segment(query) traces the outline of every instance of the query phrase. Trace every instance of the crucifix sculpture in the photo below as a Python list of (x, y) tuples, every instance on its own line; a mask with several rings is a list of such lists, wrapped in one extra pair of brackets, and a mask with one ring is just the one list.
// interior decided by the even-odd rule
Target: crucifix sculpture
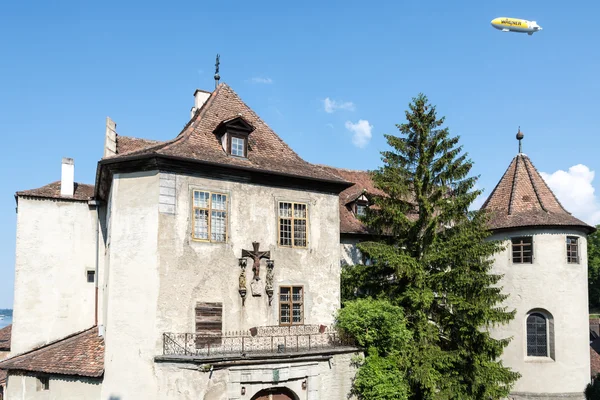
[(265, 258), (270, 259), (270, 251), (259, 251), (259, 242), (252, 242), (253, 247), (253, 251), (247, 250), (242, 250), (242, 257), (248, 257), (253, 259), (254, 261), (252, 269), (253, 273), (254, 273), (253, 280), (258, 281), (260, 280), (259, 274), (260, 272), (260, 259)]

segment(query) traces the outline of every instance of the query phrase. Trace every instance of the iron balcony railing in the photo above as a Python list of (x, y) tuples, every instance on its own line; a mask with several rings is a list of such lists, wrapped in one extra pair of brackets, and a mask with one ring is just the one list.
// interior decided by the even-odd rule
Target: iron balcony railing
[(303, 352), (353, 346), (350, 340), (342, 338), (334, 328), (321, 325), (300, 325), (296, 326), (269, 326), (253, 328), (247, 331), (240, 331), (226, 332), (219, 335), (211, 335), (191, 333), (163, 333), (163, 355), (170, 356), (214, 357), (223, 356), (243, 356), (249, 354), (265, 354)]

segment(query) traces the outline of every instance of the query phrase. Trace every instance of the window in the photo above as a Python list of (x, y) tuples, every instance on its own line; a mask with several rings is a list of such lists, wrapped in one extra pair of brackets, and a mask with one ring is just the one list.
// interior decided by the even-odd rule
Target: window
[(280, 300), (279, 313), (279, 319), (280, 325), (299, 325), (303, 324), (303, 286), (281, 286), (279, 293)]
[(47, 377), (37, 377), (37, 386), (36, 384), (37, 391), (44, 391), (49, 390), (49, 378)]
[(522, 237), (518, 238), (512, 238), (512, 257), (513, 263), (532, 263), (532, 256), (533, 252), (532, 247), (533, 244), (532, 237)]
[(230, 154), (236, 156), (242, 157), (246, 157), (246, 138), (239, 136), (235, 136), (229, 133), (229, 140)]
[(545, 310), (537, 309), (529, 312), (526, 321), (526, 353), (528, 357), (548, 357), (554, 359), (554, 324), (552, 315)]
[(227, 238), (227, 195), (223, 194), (195, 190), (193, 193), (193, 227), (192, 231), (193, 239), (214, 242), (225, 242)]
[(87, 274), (87, 282), (90, 283), (94, 283), (95, 281), (95, 271), (88, 270), (86, 276)]
[(279, 243), (281, 246), (298, 247), (307, 247), (307, 205), (302, 203), (283, 202), (279, 202)]
[(568, 241), (566, 242), (567, 248), (567, 262), (570, 263), (579, 263), (578, 252), (578, 238), (576, 237), (572, 237), (568, 236), (566, 240)]
[(365, 202), (356, 202), (356, 210), (355, 212), (357, 216), (365, 216), (366, 214), (367, 203)]

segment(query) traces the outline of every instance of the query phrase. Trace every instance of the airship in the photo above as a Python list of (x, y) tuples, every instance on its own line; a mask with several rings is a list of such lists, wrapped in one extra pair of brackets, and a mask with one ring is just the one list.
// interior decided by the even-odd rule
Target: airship
[(495, 28), (500, 30), (504, 32), (511, 32), (526, 33), (530, 35), (543, 29), (538, 25), (536, 21), (530, 21), (522, 19), (513, 18), (505, 17), (500, 17), (492, 20), (491, 25)]

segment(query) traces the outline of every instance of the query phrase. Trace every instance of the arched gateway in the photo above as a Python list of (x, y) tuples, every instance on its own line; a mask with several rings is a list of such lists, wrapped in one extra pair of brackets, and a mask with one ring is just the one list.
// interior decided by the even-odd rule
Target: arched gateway
[(294, 392), (286, 388), (271, 388), (262, 390), (255, 395), (251, 400), (298, 400), (298, 397), (294, 393)]

